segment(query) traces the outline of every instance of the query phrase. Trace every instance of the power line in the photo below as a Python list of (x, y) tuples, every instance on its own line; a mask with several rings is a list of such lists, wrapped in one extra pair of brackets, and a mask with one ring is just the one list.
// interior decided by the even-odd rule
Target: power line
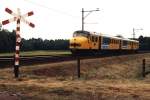
[(136, 36), (135, 31), (138, 30), (144, 30), (142, 28), (138, 29), (133, 28), (133, 39), (135, 39), (135, 34)]
[(73, 18), (80, 18), (77, 16), (75, 16), (69, 13), (62, 11), (52, 8), (46, 6), (32, 1), (27, 0), (23, 0), (25, 1), (32, 4), (46, 9), (50, 10), (54, 12), (56, 12), (60, 14), (61, 14), (72, 17)]

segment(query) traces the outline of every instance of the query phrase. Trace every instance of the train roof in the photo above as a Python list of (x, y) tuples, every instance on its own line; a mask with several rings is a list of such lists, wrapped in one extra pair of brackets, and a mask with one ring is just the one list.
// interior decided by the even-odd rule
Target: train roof
[(75, 33), (81, 33), (88, 34), (92, 34), (90, 32), (86, 31), (79, 30), (74, 32)]
[(139, 41), (126, 38), (124, 38), (112, 36), (100, 35), (101, 36), (110, 38), (114, 39), (127, 41), (134, 42), (139, 42)]
[(83, 33), (89, 35), (93, 35), (106, 37), (119, 40), (122, 40), (134, 42), (140, 42), (136, 40), (133, 40), (126, 38), (117, 37), (104, 34), (95, 32), (92, 32), (79, 30), (74, 32), (75, 33)]
[(106, 37), (119, 40), (122, 40), (134, 42), (139, 42), (139, 41), (126, 38), (124, 38), (113, 36), (108, 35), (100, 33), (92, 32), (90, 33), (94, 35)]

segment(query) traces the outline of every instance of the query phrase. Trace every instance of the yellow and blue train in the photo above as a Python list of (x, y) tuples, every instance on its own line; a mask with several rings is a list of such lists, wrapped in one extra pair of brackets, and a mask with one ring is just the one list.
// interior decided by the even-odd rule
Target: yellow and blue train
[(139, 42), (136, 40), (126, 39), (117, 37), (113, 37), (104, 35), (99, 35), (95, 34), (95, 31), (94, 33), (86, 31), (82, 31), (78, 30), (80, 31), (75, 31), (73, 34), (73, 38), (70, 39), (70, 48), (72, 52), (72, 53), (76, 54), (77, 53), (98, 52), (118, 52), (116, 51), (123, 52), (134, 52), (138, 50), (139, 48)]

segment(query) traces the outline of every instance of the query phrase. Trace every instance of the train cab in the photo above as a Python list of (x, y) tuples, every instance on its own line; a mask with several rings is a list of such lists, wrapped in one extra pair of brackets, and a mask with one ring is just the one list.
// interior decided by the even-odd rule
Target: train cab
[(90, 33), (86, 31), (75, 31), (73, 34), (73, 38), (70, 39), (70, 49), (88, 49), (88, 48), (89, 38), (88, 40)]
[(99, 48), (99, 39), (100, 39), (98, 35), (96, 35), (93, 33), (91, 33), (87, 31), (76, 31), (73, 33), (73, 37), (74, 38), (70, 39), (70, 49), (73, 51), (77, 50), (79, 51), (83, 51), (98, 50)]

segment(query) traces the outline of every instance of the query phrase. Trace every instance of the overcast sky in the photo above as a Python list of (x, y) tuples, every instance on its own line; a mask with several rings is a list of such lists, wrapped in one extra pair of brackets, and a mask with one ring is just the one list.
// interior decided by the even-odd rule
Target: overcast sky
[[(136, 38), (140, 35), (146, 36), (150, 36), (150, 1), (148, 0), (0, 0), (0, 19), (1, 21), (7, 19), (12, 18), (13, 16), (5, 12), (5, 8), (7, 7), (11, 9), (15, 12), (16, 12), (17, 8), (21, 8), (21, 13), (24, 14), (30, 11), (34, 11), (34, 15), (26, 18), (27, 20), (32, 22), (36, 25), (34, 29), (23, 23), (21, 23), (21, 37), (26, 39), (34, 37), (34, 38), (53, 39), (62, 39), (60, 38), (66, 39), (71, 38), (74, 31), (82, 29), (81, 28), (81, 11), (83, 7), (86, 10), (94, 10), (99, 7), (100, 11), (98, 12), (92, 12), (85, 20), (85, 30), (90, 31), (92, 31), (109, 35), (114, 36), (120, 34), (127, 38), (131, 37), (132, 36), (133, 28), (138, 29), (142, 28), (144, 30), (136, 30)], [(16, 22), (14, 22), (7, 25), (3, 26), (4, 29), (7, 29), (11, 31), (16, 28)], [(85, 15), (87, 14), (86, 12)]]

